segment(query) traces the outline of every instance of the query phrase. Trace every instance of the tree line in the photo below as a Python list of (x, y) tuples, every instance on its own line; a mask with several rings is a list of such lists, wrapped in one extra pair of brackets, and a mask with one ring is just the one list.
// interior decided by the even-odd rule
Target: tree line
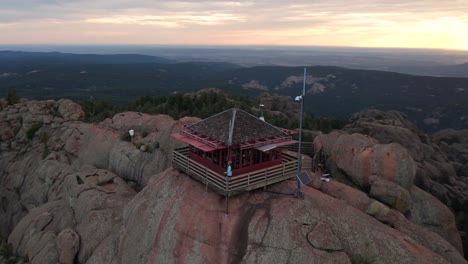
[[(123, 111), (133, 111), (156, 115), (157, 114), (166, 114), (176, 119), (186, 116), (195, 116), (203, 119), (215, 114), (234, 107), (239, 108), (254, 115), (258, 115), (258, 102), (249, 97), (243, 96), (231, 96), (219, 91), (206, 91), (193, 94), (185, 94), (179, 93), (171, 95), (157, 96), (144, 96), (131, 101), (125, 106), (118, 106), (97, 100), (91, 96), (88, 100), (80, 102), (86, 115), (86, 121), (91, 122), (97, 122)], [(321, 117), (315, 117), (313, 114), (305, 112), (303, 116), (303, 129), (314, 130), (318, 130), (324, 132), (329, 132), (335, 129), (340, 129), (348, 123), (343, 120)], [(264, 115), (266, 120), (273, 125), (290, 129), (297, 129), (299, 125), (298, 117), (288, 117), (284, 115), (278, 115), (265, 110)]]

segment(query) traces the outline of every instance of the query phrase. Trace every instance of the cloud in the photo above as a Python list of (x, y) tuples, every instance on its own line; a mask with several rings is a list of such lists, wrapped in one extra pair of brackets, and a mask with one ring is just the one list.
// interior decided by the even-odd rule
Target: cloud
[[(456, 0), (447, 0), (442, 2), (438, 0), (393, 0), (356, 0), (349, 2), (338, 0), (297, 0), (293, 1), (275, 0), (240, 1), (198, 0), (171, 1), (167, 0), (149, 1), (119, 0), (1, 0), (0, 5), (0, 30), (4, 31), (8, 29), (19, 35), (39, 29), (44, 34), (50, 34), (50, 40), (60, 41), (60, 35), (65, 27), (84, 37), (86, 32), (101, 32), (110, 36), (106, 41), (121, 41), (121, 39), (112, 39), (114, 35), (135, 35), (134, 41), (147, 43), (151, 41), (179, 41), (183, 43), (194, 40), (200, 41), (207, 40), (218, 42), (211, 44), (230, 43), (247, 43), (274, 44), (286, 42), (301, 45), (311, 45), (320, 44), (357, 46), (364, 45), (378, 45), (404, 42), (398, 38), (410, 38), (406, 43), (424, 46), (429, 38), (448, 38), (447, 42), (441, 39), (430, 43), (450, 43), (451, 47), (466, 48), (468, 44), (463, 32), (468, 26), (468, 6)], [(144, 37), (157, 32), (159, 39)], [(14, 41), (12, 37), (8, 41)]]
[(188, 24), (209, 25), (215, 25), (230, 22), (240, 21), (244, 20), (242, 17), (231, 14), (218, 13), (196, 14), (190, 12), (183, 14), (152, 15), (119, 15), (108, 17), (93, 18), (84, 20), (89, 23), (117, 24), (142, 25), (155, 25), (165, 27), (181, 27)]
[(348, 15), (373, 14), (379, 16), (387, 14), (395, 14), (400, 13), (413, 14), (417, 17), (436, 13), (462, 14), (468, 12), (468, 7), (461, 5), (459, 1), (446, 1), (442, 2), (433, 0), (421, 1), (392, 1), (389, 5), (389, 1), (377, 0), (357, 0), (344, 4), (342, 0), (330, 0), (310, 1), (298, 0), (293, 2), (273, 0), (245, 1), (178, 1), (162, 0), (158, 1), (102, 0), (78, 0), (74, 1), (56, 0), (1, 0), (0, 5), (0, 19), (10, 22), (52, 18), (59, 19), (78, 19), (92, 19), (100, 16), (119, 15), (130, 15), (128, 14), (147, 16), (153, 15), (158, 16), (177, 13), (209, 13), (230, 14), (237, 17), (246, 17), (252, 20), (269, 20), (273, 26), (276, 21), (288, 20), (305, 21), (326, 15), (331, 19), (335, 16)]

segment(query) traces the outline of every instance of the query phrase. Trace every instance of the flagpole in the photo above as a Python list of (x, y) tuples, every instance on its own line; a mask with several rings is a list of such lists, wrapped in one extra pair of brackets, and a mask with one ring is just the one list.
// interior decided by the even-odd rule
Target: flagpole
[(304, 68), (304, 72), (303, 87), (301, 96), (300, 117), (299, 137), (298, 154), (298, 169), (296, 179), (296, 190), (294, 194), (294, 198), (299, 198), (300, 194), (300, 187), (299, 174), (301, 173), (302, 165), (302, 156), (301, 152), (302, 144), (302, 137), (303, 117), (304, 99), (305, 95), (306, 77), (306, 68)]

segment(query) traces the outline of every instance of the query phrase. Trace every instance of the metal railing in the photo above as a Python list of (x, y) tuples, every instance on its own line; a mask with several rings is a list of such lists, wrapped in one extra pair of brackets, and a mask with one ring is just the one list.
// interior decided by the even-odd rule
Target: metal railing
[(189, 159), (189, 149), (186, 147), (173, 150), (173, 166), (205, 184), (207, 189), (210, 188), (225, 196), (231, 196), (237, 193), (251, 190), (263, 187), (264, 188), (271, 184), (295, 177), (298, 164), (297, 159), (290, 155), (283, 153), (282, 164), (275, 165), (267, 168), (229, 177), (217, 173), (197, 162)]
[[(312, 142), (304, 142), (303, 140), (302, 144), (301, 149), (302, 154), (305, 154), (311, 157), (313, 157), (315, 153), (314, 148), (314, 143)], [(298, 143), (294, 144), (292, 144), (282, 147), (284, 148), (291, 151), (298, 152)]]

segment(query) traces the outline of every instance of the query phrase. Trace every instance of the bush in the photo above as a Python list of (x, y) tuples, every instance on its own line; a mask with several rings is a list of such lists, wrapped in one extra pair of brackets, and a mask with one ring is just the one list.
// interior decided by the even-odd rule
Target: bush
[(121, 140), (129, 142), (131, 142), (131, 137), (129, 133), (128, 132), (124, 132), (121, 136)]
[(137, 149), (140, 149), (143, 144), (144, 143), (138, 142), (134, 144)]
[(357, 259), (356, 263), (359, 264), (371, 264), (376, 263), (376, 258), (374, 256), (366, 255), (359, 255), (357, 258)]
[(40, 140), (43, 144), (47, 145), (47, 143), (50, 137), (48, 133), (44, 132), (43, 131), (40, 135)]
[(44, 148), (43, 153), (42, 159), (43, 158), (47, 157), (50, 153), (50, 151), (47, 144), (50, 137), (48, 133), (44, 132), (40, 134), (40, 139), (43, 144)]
[(1, 256), (5, 259), (6, 263), (13, 263), (11, 259), (14, 255), (13, 254), (13, 248), (12, 244), (8, 243), (2, 243), (0, 246), (0, 256)]
[(41, 123), (37, 123), (32, 126), (32, 127), (27, 130), (26, 135), (29, 140), (33, 139), (34, 136), (37, 131), (41, 128), (43, 124)]
[(147, 135), (148, 137), (148, 132), (147, 131), (143, 131), (142, 136), (144, 139)]
[(8, 91), (6, 100), (7, 100), (8, 105), (13, 105), (17, 103), (18, 103), (19, 99), (18, 98), (15, 90), (11, 90), (9, 91)]

